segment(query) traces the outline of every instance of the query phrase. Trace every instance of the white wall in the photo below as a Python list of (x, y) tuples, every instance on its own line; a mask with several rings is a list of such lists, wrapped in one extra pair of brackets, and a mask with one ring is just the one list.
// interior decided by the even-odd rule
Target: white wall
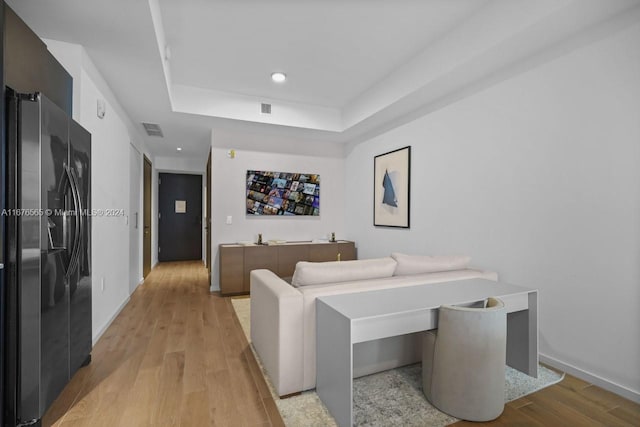
[[(502, 280), (540, 289), (540, 352), (550, 361), (636, 400), (640, 397), (640, 152), (640, 24), (623, 31), (370, 140), (352, 148), (346, 159), (346, 237), (357, 242), (361, 258), (387, 255), (393, 251), (420, 254), (471, 254), (473, 264), (498, 271)], [(407, 145), (412, 145), (411, 230), (374, 228), (372, 224), (373, 156)]]
[[(256, 240), (258, 233), (262, 233), (265, 241), (271, 239), (298, 240), (310, 240), (318, 238), (327, 238), (330, 233), (335, 232), (338, 239), (345, 237), (344, 224), (344, 159), (302, 155), (270, 153), (238, 150), (234, 159), (227, 157), (227, 148), (213, 147), (212, 154), (212, 265), (212, 290), (218, 290), (218, 244), (223, 243), (236, 242), (244, 240)], [(309, 216), (291, 217), (246, 216), (246, 170), (261, 170), (320, 174), (321, 183), (320, 198), (320, 216), (316, 217)], [(226, 216), (232, 216), (233, 225), (226, 225)]]
[(162, 156), (157, 156), (155, 159), (155, 166), (156, 170), (165, 172), (188, 173), (193, 173), (200, 174), (205, 173), (206, 167), (207, 157), (185, 157), (178, 154), (175, 156), (170, 157)]
[[(99, 119), (94, 112), (96, 99), (102, 96), (89, 75), (82, 71), (81, 111), (81, 123), (92, 135), (92, 209), (123, 209), (129, 214), (129, 178), (127, 173), (119, 173), (122, 169), (127, 170), (129, 165), (129, 135), (123, 122), (114, 114), (107, 114), (103, 119)], [(105, 217), (97, 216), (92, 218), (92, 271), (93, 319), (94, 335), (105, 327), (129, 295), (129, 230), (127, 217)], [(100, 288), (104, 280), (104, 291)]]
[[(92, 134), (92, 209), (124, 209), (126, 216), (108, 217), (92, 217), (92, 324), (94, 343), (129, 299), (130, 264), (129, 253), (130, 239), (129, 216), (141, 206), (131, 206), (130, 189), (135, 185), (141, 186), (141, 176), (135, 184), (128, 173), (122, 173), (122, 169), (130, 171), (130, 146), (152, 158), (146, 148), (138, 129), (126, 114), (106, 82), (82, 46), (51, 40), (44, 40), (52, 54), (56, 57), (72, 76), (74, 94), (73, 117)], [(105, 101), (106, 113), (103, 119), (98, 118), (96, 112), (98, 98)], [(138, 235), (140, 247), (142, 229)], [(104, 291), (101, 285), (104, 280)]]

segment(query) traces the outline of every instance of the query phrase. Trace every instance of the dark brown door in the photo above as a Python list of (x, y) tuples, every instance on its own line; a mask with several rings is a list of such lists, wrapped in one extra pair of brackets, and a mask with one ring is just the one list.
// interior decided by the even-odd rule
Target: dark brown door
[(143, 277), (146, 278), (151, 269), (151, 221), (152, 217), (151, 212), (152, 176), (152, 166), (150, 161), (145, 155), (144, 160), (144, 190), (143, 225), (144, 229), (143, 242)]
[(202, 260), (202, 175), (162, 173), (159, 176), (159, 215), (158, 258), (160, 262), (191, 260)]
[(211, 254), (212, 251), (211, 246), (211, 206), (212, 186), (211, 163), (211, 156), (212, 154), (210, 149), (207, 163), (206, 176), (206, 186), (207, 190), (206, 195), (206, 209), (205, 228), (206, 238), (205, 240), (206, 244), (205, 248), (206, 254), (206, 264), (208, 272), (209, 284), (211, 283), (211, 271), (212, 267), (211, 262), (212, 259)]

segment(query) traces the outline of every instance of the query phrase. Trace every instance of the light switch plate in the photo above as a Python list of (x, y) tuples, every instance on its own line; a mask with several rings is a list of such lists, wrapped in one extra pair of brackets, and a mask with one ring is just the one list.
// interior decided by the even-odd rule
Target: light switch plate
[(232, 216), (227, 216), (226, 219), (226, 223), (227, 225), (231, 225), (232, 223)]

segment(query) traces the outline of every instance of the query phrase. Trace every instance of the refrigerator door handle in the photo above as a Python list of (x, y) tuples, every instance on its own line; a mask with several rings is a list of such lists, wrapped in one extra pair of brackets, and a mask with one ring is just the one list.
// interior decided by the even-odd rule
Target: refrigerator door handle
[(70, 183), (70, 186), (74, 203), (75, 214), (76, 218), (75, 223), (75, 232), (72, 252), (67, 270), (65, 276), (70, 277), (74, 270), (79, 256), (79, 248), (81, 240), (81, 219), (81, 202), (72, 171), (66, 164), (64, 168)]
[(70, 172), (77, 197), (78, 201), (78, 210), (76, 214), (78, 221), (79, 225), (78, 242), (75, 263), (74, 269), (79, 267), (79, 265), (82, 247), (82, 242), (84, 238), (85, 232), (85, 227), (84, 208), (81, 195), (79, 184), (78, 185), (79, 180), (76, 174), (74, 169), (70, 168)]
[[(63, 230), (62, 234), (63, 238), (62, 244), (58, 245), (51, 231), (56, 229), (57, 225), (49, 216), (52, 213), (48, 213), (47, 222), (47, 231), (49, 247), (48, 251), (59, 251), (61, 250), (66, 251), (68, 248), (68, 241), (67, 237), (68, 229), (68, 220), (69, 216), (67, 212), (67, 207), (65, 201), (65, 208), (63, 214), (63, 220), (62, 224)], [(66, 194), (67, 189), (70, 188), (70, 183), (69, 176), (66, 171), (66, 164), (62, 164), (64, 169), (61, 177), (59, 181), (57, 192), (62, 195)]]

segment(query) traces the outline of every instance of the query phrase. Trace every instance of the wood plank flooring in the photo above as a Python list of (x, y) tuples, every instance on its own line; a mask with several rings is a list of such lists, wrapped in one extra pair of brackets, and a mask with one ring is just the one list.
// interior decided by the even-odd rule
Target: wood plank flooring
[(580, 426), (635, 427), (640, 426), (640, 405), (572, 376), (567, 374), (561, 382), (532, 394), (513, 401), (506, 404), (504, 412), (498, 419), (488, 423), (457, 422), (451, 425), (456, 427), (471, 426)]
[[(43, 418), (43, 426), (75, 427), (84, 426), (280, 426), (284, 425), (234, 313), (229, 299), (209, 293), (206, 270), (200, 262), (161, 263), (151, 273), (94, 347), (92, 363), (78, 372)], [(457, 422), (454, 426), (640, 426), (640, 405), (568, 375), (562, 382), (507, 404), (502, 417), (490, 423)]]
[(93, 349), (91, 364), (78, 372), (43, 418), (43, 426), (75, 427), (80, 426), (284, 426), (282, 420), (235, 316), (229, 299), (210, 293), (207, 281), (207, 271), (200, 262), (160, 263), (132, 296), (130, 301), (109, 327)]

